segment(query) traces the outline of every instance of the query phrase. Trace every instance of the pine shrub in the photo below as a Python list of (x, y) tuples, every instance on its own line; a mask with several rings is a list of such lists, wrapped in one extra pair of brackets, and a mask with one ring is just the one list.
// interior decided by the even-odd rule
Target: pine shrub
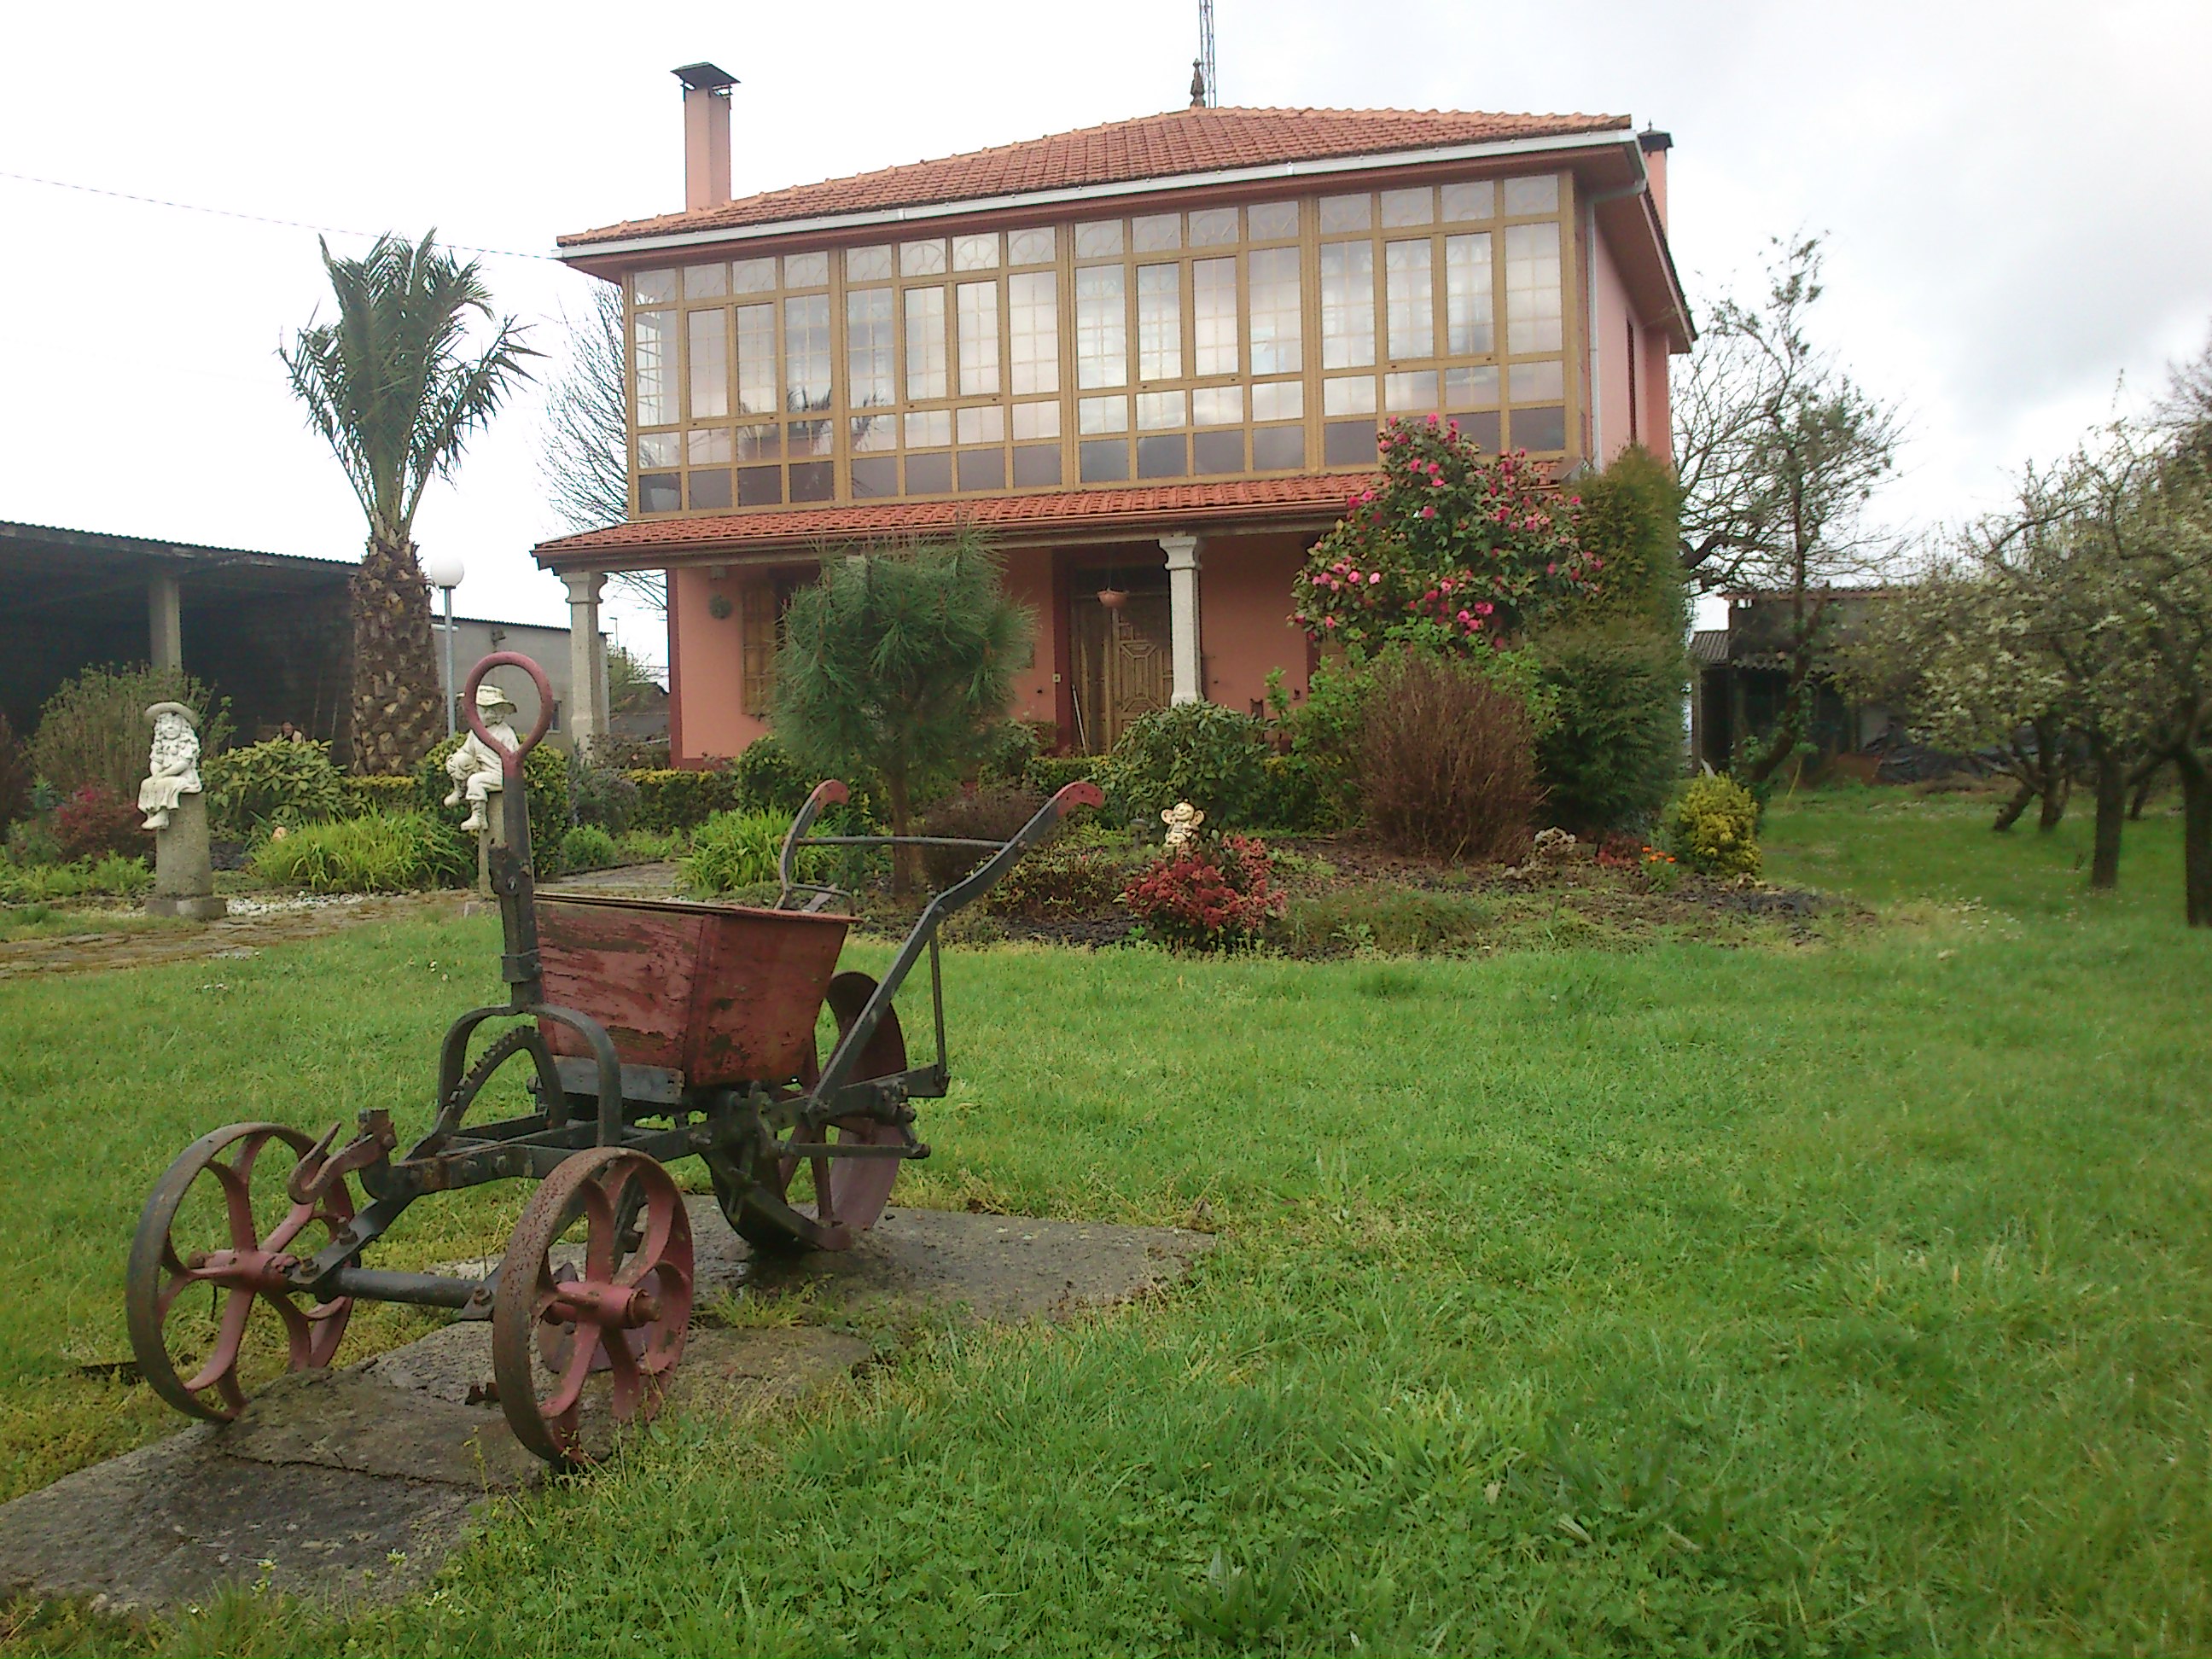
[(1537, 766), (1553, 818), (1579, 836), (1646, 826), (1653, 820), (1681, 777), (1684, 657), (1676, 641), (1636, 623), (1615, 623), (1559, 630), (1540, 639), (1535, 647), (1555, 718), (1536, 743)]
[(1757, 837), (1759, 806), (1749, 789), (1726, 775), (1705, 775), (1689, 781), (1667, 811), (1666, 833), (1672, 849), (1682, 861), (1707, 874), (1717, 876), (1758, 875), (1764, 861)]

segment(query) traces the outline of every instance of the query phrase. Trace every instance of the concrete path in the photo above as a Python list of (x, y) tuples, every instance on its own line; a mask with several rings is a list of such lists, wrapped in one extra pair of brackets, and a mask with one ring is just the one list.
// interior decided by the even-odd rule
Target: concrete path
[[(257, 1583), (299, 1595), (393, 1596), (424, 1583), (492, 1500), (544, 1481), (545, 1468), (514, 1442), (490, 1394), (489, 1325), (466, 1322), (345, 1370), (293, 1374), (259, 1394), (235, 1424), (198, 1425), (0, 1506), (0, 1594), (84, 1596), (111, 1610), (202, 1603), (224, 1583)], [(927, 1319), (1062, 1320), (1177, 1281), (1212, 1241), (1196, 1232), (916, 1210), (893, 1211), (849, 1253), (757, 1258), (731, 1232), (710, 1198), (690, 1200), (697, 1255), (696, 1317), (667, 1412), (733, 1415), (799, 1397), (866, 1364), (884, 1340)], [(782, 1311), (802, 1322), (752, 1325), (748, 1312), (798, 1295)]]

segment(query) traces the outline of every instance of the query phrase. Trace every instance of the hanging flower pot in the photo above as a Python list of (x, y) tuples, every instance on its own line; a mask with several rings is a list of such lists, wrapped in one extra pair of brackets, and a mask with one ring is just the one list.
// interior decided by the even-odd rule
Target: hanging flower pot
[(1109, 610), (1119, 610), (1125, 605), (1127, 597), (1127, 591), (1109, 586), (1097, 591), (1097, 597), (1102, 606)]

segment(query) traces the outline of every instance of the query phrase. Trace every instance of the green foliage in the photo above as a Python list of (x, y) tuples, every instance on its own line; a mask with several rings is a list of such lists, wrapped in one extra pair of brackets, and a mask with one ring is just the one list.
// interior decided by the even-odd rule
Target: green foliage
[(710, 896), (778, 880), (778, 857), (791, 827), (791, 815), (778, 812), (726, 811), (714, 814), (695, 832), (690, 854), (678, 860), (681, 878), (685, 890), (700, 896)]
[(351, 801), (344, 776), (331, 762), (327, 744), (304, 741), (295, 743), (279, 738), (230, 750), (203, 761), (201, 767), (211, 833), (222, 838), (246, 842), (278, 822), (296, 825), (345, 816)]
[(33, 774), (27, 751), (3, 713), (0, 714), (0, 832), (23, 818), (30, 810)]
[[(958, 792), (931, 809), (922, 818), (921, 833), (931, 836), (1005, 842), (1026, 826), (1043, 805), (1042, 798), (1022, 789), (999, 787)], [(923, 865), (932, 889), (941, 891), (959, 881), (992, 854), (979, 849), (923, 848)]]
[(978, 767), (976, 782), (988, 787), (1018, 788), (1026, 787), (1029, 768), (1040, 757), (1042, 748), (1039, 729), (1035, 724), (1024, 720), (1005, 720), (994, 726), (986, 738)]
[(1638, 623), (1619, 623), (1564, 628), (1540, 635), (1534, 648), (1556, 718), (1536, 744), (1539, 778), (1548, 793), (1549, 817), (1580, 835), (1644, 826), (1656, 816), (1680, 778), (1683, 763), (1681, 722), (1684, 662), (1678, 635), (1662, 635)]
[(1375, 882), (1290, 897), (1285, 914), (1271, 932), (1271, 938), (1288, 954), (1302, 957), (1328, 957), (1355, 951), (1385, 955), (1448, 955), (1468, 949), (1481, 939), (1490, 913), (1481, 901), (1469, 894), (1426, 890), (1392, 882)]
[(1291, 737), (1290, 762), (1299, 776), (1292, 789), (1313, 799), (1316, 828), (1341, 829), (1355, 823), (1359, 817), (1358, 763), (1365, 698), (1372, 684), (1372, 671), (1366, 662), (1340, 656), (1319, 663), (1310, 676), (1306, 699), (1280, 717)]
[(1669, 639), (1680, 639), (1687, 628), (1687, 599), (1680, 548), (1680, 489), (1670, 467), (1639, 445), (1623, 451), (1602, 471), (1578, 481), (1582, 506), (1576, 522), (1580, 542), (1595, 576), (1591, 592), (1569, 611), (1575, 620), (1619, 622), (1640, 625)]
[(210, 690), (179, 670), (94, 666), (63, 684), (45, 703), (27, 751), (33, 773), (64, 795), (71, 794), (88, 784), (99, 784), (119, 799), (133, 799), (146, 772), (152, 732), (144, 710), (159, 702), (173, 701), (193, 709), (204, 763), (227, 746), (231, 727), (227, 699), (216, 699)]
[(1107, 811), (1112, 817), (1157, 836), (1162, 812), (1185, 800), (1206, 812), (1209, 829), (1222, 830), (1255, 823), (1267, 787), (1263, 726), (1249, 715), (1203, 702), (1174, 705), (1146, 714), (1127, 728), (1096, 775), (1108, 797)]
[(1345, 517), (1315, 545), (1293, 586), (1291, 620), (1316, 640), (1373, 654), (1389, 644), (1407, 643), (1455, 654), (1490, 648), (1573, 603), (1589, 591), (1597, 572), (1577, 541), (1577, 498), (1559, 499), (1543, 471), (1519, 455), (1487, 455), (1459, 436), (1455, 424), (1394, 419), (1381, 435), (1381, 476), (1350, 499)]
[(633, 827), (617, 838), (617, 849), (624, 860), (637, 862), (661, 862), (672, 859), (686, 849), (689, 839), (680, 832), (661, 833)]
[[(556, 867), (561, 843), (571, 822), (569, 775), (567, 757), (559, 750), (540, 742), (525, 758), (524, 768), (534, 867), (540, 875), (550, 874)], [(414, 769), (417, 805), (434, 817), (459, 824), (462, 806), (447, 807), (443, 803), (453, 787), (444, 763), (464, 739), (459, 732), (436, 744)]]
[(1045, 921), (1095, 916), (1116, 910), (1131, 877), (1149, 860), (1150, 854), (1125, 833), (1103, 831), (1093, 824), (1080, 823), (1064, 829), (1042, 848), (1027, 855), (985, 896), (984, 908), (991, 914)]
[(567, 830), (560, 847), (560, 867), (563, 873), (585, 872), (605, 868), (618, 861), (616, 840), (604, 829), (592, 823), (579, 823)]
[(1733, 779), (1723, 775), (1705, 775), (1691, 780), (1668, 808), (1665, 828), (1670, 848), (1682, 861), (1705, 873), (1717, 876), (1757, 875), (1762, 868), (1762, 859), (1757, 835), (1760, 811), (1751, 792)]
[(54, 834), (51, 813), (22, 817), (9, 826), (5, 836), (5, 854), (9, 863), (20, 866), (56, 865), (65, 862), (58, 837)]
[[(787, 746), (771, 732), (755, 738), (727, 767), (732, 792), (730, 805), (743, 811), (781, 812), (794, 816), (824, 776), (810, 776), (799, 766)], [(865, 780), (842, 779), (858, 792), (865, 787)]]
[(1104, 762), (1102, 757), (1079, 755), (1054, 756), (1040, 754), (1033, 758), (1025, 768), (1023, 778), (1024, 786), (1042, 797), (1050, 798), (1070, 783), (1096, 780)]
[(475, 853), (455, 824), (439, 816), (418, 811), (366, 816), (281, 830), (255, 849), (249, 867), (258, 878), (272, 884), (322, 893), (390, 893), (465, 884), (475, 877)]
[(1256, 823), (1274, 830), (1308, 832), (1330, 828), (1332, 820), (1324, 806), (1322, 794), (1312, 769), (1297, 755), (1270, 752), (1263, 758), (1264, 784), (1254, 814)]
[(623, 775), (637, 787), (639, 797), (634, 824), (636, 829), (658, 835), (679, 835), (704, 823), (714, 812), (732, 810), (738, 804), (735, 781), (729, 772), (687, 769), (632, 770)]
[(614, 769), (588, 764), (572, 766), (571, 796), (572, 816), (578, 824), (597, 828), (611, 836), (619, 836), (635, 820), (640, 809), (641, 793), (638, 784), (629, 776)]
[(392, 813), (419, 810), (420, 801), (417, 781), (410, 775), (342, 774), (345, 800), (343, 816), (358, 817), (374, 813)]
[(56, 809), (52, 824), (62, 859), (71, 862), (112, 854), (131, 858), (152, 852), (152, 836), (142, 829), (143, 817), (132, 800), (118, 797), (99, 783), (89, 783), (76, 790)]
[(151, 886), (153, 873), (141, 858), (111, 853), (70, 863), (33, 864), (19, 866), (0, 866), (0, 900), (11, 903), (35, 903), (86, 897), (137, 897)]
[(1256, 942), (1284, 909), (1284, 896), (1273, 887), (1272, 861), (1264, 844), (1249, 837), (1200, 834), (1177, 848), (1165, 848), (1151, 865), (1130, 878), (1123, 898), (1151, 937), (1174, 948), (1205, 951), (1232, 950)]

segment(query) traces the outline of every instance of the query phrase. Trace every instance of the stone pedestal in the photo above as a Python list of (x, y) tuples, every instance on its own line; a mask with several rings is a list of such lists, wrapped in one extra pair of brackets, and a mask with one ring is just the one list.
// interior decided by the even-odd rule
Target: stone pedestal
[(214, 894), (206, 805), (204, 794), (197, 792), (182, 794), (166, 828), (155, 831), (156, 866), (154, 888), (145, 904), (149, 915), (203, 921), (218, 919), (227, 914), (227, 901)]

